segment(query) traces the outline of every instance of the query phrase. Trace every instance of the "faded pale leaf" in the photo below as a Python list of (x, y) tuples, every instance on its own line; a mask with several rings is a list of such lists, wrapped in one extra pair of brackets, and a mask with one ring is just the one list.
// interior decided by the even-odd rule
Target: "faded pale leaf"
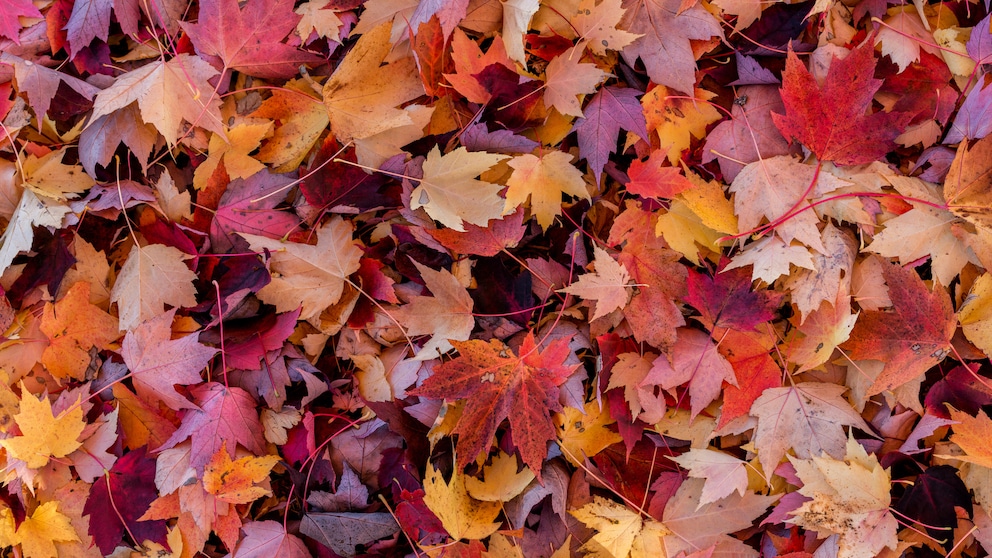
[(155, 316), (163, 314), (166, 305), (174, 307), (187, 307), (196, 305), (196, 290), (193, 282), (197, 276), (185, 263), (191, 256), (174, 247), (161, 244), (151, 244), (144, 247), (134, 246), (121, 269), (111, 292), (111, 302), (117, 302), (120, 329), (124, 331), (133, 329), (139, 324)]
[(625, 267), (616, 261), (604, 250), (598, 246), (594, 247), (596, 268), (594, 272), (584, 274), (576, 281), (567, 287), (558, 291), (578, 296), (583, 299), (596, 301), (596, 309), (589, 321), (593, 321), (625, 306), (630, 298), (630, 277)]
[(481, 152), (469, 152), (463, 146), (444, 156), (436, 145), (428, 154), (423, 166), (423, 175), (418, 185), (411, 193), (411, 210), (423, 207), (429, 216), (448, 227), (464, 233), (464, 222), (485, 227), (489, 220), (501, 218), (504, 212), (504, 201), (498, 194), (503, 187), (475, 178), (508, 156)]

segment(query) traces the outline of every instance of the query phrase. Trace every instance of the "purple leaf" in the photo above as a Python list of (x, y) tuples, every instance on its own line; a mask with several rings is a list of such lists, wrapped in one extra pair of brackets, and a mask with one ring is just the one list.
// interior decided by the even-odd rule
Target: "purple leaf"
[(980, 139), (992, 132), (992, 86), (983, 86), (983, 82), (979, 81), (971, 90), (962, 105), (944, 141), (946, 144), (957, 143), (965, 139)]
[(642, 108), (637, 98), (642, 93), (634, 89), (613, 87), (603, 87), (590, 101), (584, 110), (585, 116), (577, 122), (573, 129), (578, 135), (578, 142), (581, 156), (586, 159), (598, 182), (610, 155), (615, 152), (617, 139), (621, 128), (625, 129), (648, 141), (648, 134)]

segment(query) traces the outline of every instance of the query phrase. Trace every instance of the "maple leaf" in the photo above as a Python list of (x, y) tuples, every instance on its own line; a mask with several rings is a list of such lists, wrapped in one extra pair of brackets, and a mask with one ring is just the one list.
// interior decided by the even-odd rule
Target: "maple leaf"
[(992, 231), (992, 219), (989, 219), (988, 211), (992, 204), (992, 166), (988, 165), (992, 154), (992, 136), (988, 136), (970, 145), (965, 141), (961, 142), (944, 181), (943, 196), (951, 212), (987, 232)]
[(585, 42), (588, 49), (600, 56), (605, 56), (608, 50), (621, 51), (632, 42), (642, 35), (632, 33), (616, 28), (626, 11), (622, 6), (621, 0), (602, 0), (597, 5), (596, 0), (583, 0), (579, 3), (577, 13), (571, 17), (570, 22), (581, 40)]
[(282, 524), (275, 521), (253, 521), (245, 524), (242, 528), (244, 535), (232, 552), (232, 558), (270, 558), (274, 556), (289, 558), (309, 558), (311, 555), (303, 541), (294, 535), (287, 533)]
[(665, 397), (657, 388), (660, 383), (660, 379), (652, 366), (652, 362), (658, 357), (655, 353), (646, 353), (642, 355), (635, 353), (622, 353), (610, 371), (610, 377), (607, 389), (624, 387), (624, 397), (630, 407), (630, 411), (632, 419), (639, 419), (648, 424), (656, 423), (663, 418), (666, 407)]
[(992, 298), (992, 275), (985, 273), (976, 279), (968, 295), (959, 309), (958, 319), (965, 337), (988, 355), (992, 353), (992, 306), (990, 302)]
[[(258, 160), (273, 165), (273, 171), (277, 173), (291, 172), (297, 168), (312, 148), (329, 123), (328, 113), (320, 99), (315, 97), (312, 88), (303, 80), (293, 80), (273, 92), (271, 97), (262, 102), (261, 106), (248, 116), (255, 118), (267, 118), (278, 122), (271, 137), (267, 139), (257, 155)], [(328, 10), (320, 11), (333, 14)]]
[(19, 544), (24, 555), (41, 558), (55, 558), (60, 555), (56, 543), (72, 542), (80, 540), (73, 528), (68, 517), (58, 510), (58, 503), (54, 501), (40, 503), (31, 515), (23, 518), (14, 530), (14, 518), (9, 508), (5, 508), (0, 514), (0, 524), (0, 544), (10, 547)]
[(573, 47), (552, 59), (547, 66), (545, 72), (545, 90), (544, 99), (546, 104), (555, 108), (564, 115), (583, 117), (582, 107), (576, 97), (582, 94), (597, 93), (597, 86), (610, 75), (601, 70), (594, 64), (581, 62), (581, 52), (577, 47)]
[(504, 213), (510, 213), (529, 199), (531, 209), (541, 227), (545, 230), (553, 224), (555, 217), (561, 214), (561, 195), (564, 194), (591, 200), (580, 171), (571, 164), (572, 158), (568, 153), (557, 151), (550, 151), (539, 157), (529, 154), (520, 155), (509, 161), (508, 165), (514, 170), (507, 182), (507, 187)]
[(196, 407), (177, 392), (174, 386), (196, 384), (202, 381), (201, 373), (218, 351), (198, 343), (198, 334), (187, 335), (173, 340), (171, 328), (175, 314), (175, 309), (158, 315), (142, 323), (126, 334), (121, 347), (121, 355), (131, 373), (135, 391), (148, 401), (160, 401), (173, 410)]
[(808, 314), (799, 329), (803, 336), (790, 345), (789, 360), (799, 365), (799, 372), (810, 370), (828, 362), (837, 347), (847, 341), (858, 320), (859, 313), (851, 313), (850, 295), (838, 294), (835, 301), (823, 301), (819, 308)]
[(35, 226), (54, 227), (61, 227), (64, 216), (71, 211), (69, 207), (57, 201), (37, 196), (31, 189), (25, 188), (22, 192), (13, 215), (10, 219), (0, 240), (0, 269), (7, 269), (19, 253), (31, 249), (33, 243)]
[[(730, 192), (735, 193), (734, 204), (739, 220), (739, 227), (743, 230), (751, 230), (759, 225), (764, 217), (771, 221), (786, 215), (792, 208), (805, 204), (804, 194), (815, 177), (817, 181), (816, 188), (810, 195), (817, 197), (850, 184), (828, 173), (817, 173), (815, 167), (803, 164), (787, 156), (777, 156), (750, 163), (742, 169), (730, 186)], [(804, 211), (791, 216), (776, 226), (775, 231), (787, 245), (795, 239), (821, 253), (825, 253), (818, 227), (819, 220), (814, 212)]]
[(920, 204), (909, 211), (885, 222), (885, 229), (875, 235), (867, 250), (887, 257), (893, 257), (906, 264), (928, 257), (931, 259), (931, 270), (941, 285), (949, 285), (969, 260), (974, 258), (965, 244), (960, 241), (954, 229), (955, 216), (949, 211)]
[(258, 148), (262, 140), (271, 134), (273, 122), (253, 123), (247, 123), (243, 122), (228, 130), (225, 135), (214, 134), (210, 137), (208, 158), (195, 169), (193, 183), (195, 190), (203, 190), (211, 176), (221, 163), (231, 179), (245, 179), (257, 173), (266, 167), (263, 163), (248, 155)]
[(746, 249), (733, 258), (730, 264), (726, 266), (725, 271), (752, 265), (752, 281), (760, 279), (769, 284), (774, 283), (779, 277), (790, 274), (790, 265), (815, 271), (815, 264), (808, 250), (802, 246), (790, 245), (777, 236), (771, 236), (748, 245)]
[(683, 10), (681, 0), (624, 0), (622, 6), (625, 11), (618, 27), (629, 32), (642, 35), (623, 49), (622, 56), (632, 67), (639, 57), (653, 82), (667, 86), (684, 93), (690, 93), (694, 90), (696, 66), (690, 40), (708, 40), (714, 37), (723, 38), (722, 28), (715, 18), (700, 5), (694, 4)]
[[(66, 85), (86, 99), (91, 100), (100, 92), (99, 88), (80, 79), (19, 57), (10, 52), (0, 51), (0, 62), (14, 67), (14, 78), (19, 88), (27, 97), (31, 106), (37, 117), (42, 118), (48, 113), (53, 100), (62, 84)], [(0, 19), (8, 15), (4, 9)]]
[(494, 256), (502, 251), (516, 246), (527, 232), (523, 220), (525, 211), (519, 207), (515, 212), (501, 219), (490, 219), (488, 226), (483, 227), (471, 224), (465, 224), (465, 233), (460, 233), (451, 229), (439, 229), (426, 231), (440, 243), (454, 252), (489, 257)]
[(584, 275), (567, 287), (558, 291), (578, 296), (584, 299), (596, 301), (596, 309), (589, 321), (593, 321), (625, 306), (630, 298), (630, 276), (623, 264), (619, 263), (604, 250), (597, 245), (594, 249), (595, 259), (595, 271)]
[(332, 132), (339, 141), (346, 142), (356, 138), (364, 138), (388, 130), (413, 123), (409, 112), (395, 108), (425, 93), (417, 74), (415, 60), (410, 56), (382, 65), (394, 45), (390, 40), (390, 25), (385, 23), (362, 35), (325, 84), (322, 93), (329, 117)]
[(438, 357), (454, 348), (451, 341), (464, 341), (468, 340), (475, 325), (475, 319), (472, 313), (474, 302), (465, 287), (461, 285), (456, 277), (446, 270), (435, 271), (414, 261), (416, 267), (433, 297), (421, 296), (412, 297), (409, 303), (396, 311), (394, 315), (398, 321), (406, 326), (408, 335), (413, 336), (431, 334), (432, 338), (420, 350), (414, 358), (418, 360), (426, 360)]
[(717, 501), (737, 491), (743, 497), (746, 493), (748, 484), (747, 471), (747, 463), (725, 453), (709, 449), (692, 449), (676, 457), (668, 457), (689, 471), (689, 477), (703, 479), (704, 483), (699, 499), (698, 507)]
[(689, 269), (687, 286), (689, 291), (685, 301), (701, 313), (699, 320), (709, 329), (725, 328), (741, 330), (753, 330), (761, 323), (769, 321), (774, 317), (774, 311), (781, 304), (782, 295), (765, 291), (753, 291), (750, 276), (744, 269), (739, 271), (723, 269), (712, 277)]
[[(640, 103), (636, 97), (641, 93), (634, 88), (620, 88), (613, 86), (607, 86), (599, 89), (586, 106), (584, 117), (576, 122), (573, 129), (577, 134), (579, 148), (581, 156), (586, 159), (598, 183), (610, 155), (616, 152), (617, 138), (622, 127), (648, 142), (648, 133)], [(677, 169), (670, 169), (678, 173)]]
[(99, 118), (125, 108), (133, 102), (137, 102), (143, 121), (154, 126), (170, 145), (175, 144), (182, 135), (181, 125), (183, 121), (206, 129), (222, 136), (225, 132), (220, 111), (221, 101), (208, 81), (218, 75), (217, 71), (204, 60), (188, 54), (181, 54), (168, 61), (155, 61), (118, 77), (111, 86), (97, 93), (90, 118), (90, 126), (94, 124)]
[(121, 330), (129, 330), (152, 317), (162, 315), (165, 305), (176, 307), (187, 307), (196, 305), (196, 292), (193, 282), (197, 275), (187, 267), (184, 261), (192, 257), (174, 247), (161, 244), (150, 244), (144, 247), (134, 246), (121, 269), (111, 292), (111, 301), (118, 304), (119, 326)]
[(677, 328), (686, 324), (676, 300), (684, 298), (687, 271), (685, 267), (678, 263), (679, 254), (670, 249), (663, 238), (656, 236), (657, 215), (634, 205), (619, 215), (615, 220), (607, 241), (608, 245), (625, 244), (616, 260), (628, 270), (632, 279), (638, 286), (639, 292), (633, 295), (630, 302), (624, 310), (624, 316), (631, 325), (635, 338), (661, 349), (667, 348), (675, 341)]
[(276, 276), (257, 293), (260, 299), (276, 306), (278, 313), (291, 312), (302, 306), (300, 320), (309, 320), (316, 317), (325, 309), (340, 300), (348, 277), (359, 269), (362, 252), (352, 238), (351, 224), (335, 216), (316, 231), (317, 241), (316, 245), (286, 242), (252, 234), (239, 233), (255, 251), (270, 250), (270, 268)]
[(890, 473), (881, 467), (876, 456), (869, 456), (865, 450), (853, 437), (849, 436), (843, 461), (826, 455), (803, 459), (789, 458), (803, 484), (798, 492), (811, 499), (792, 512), (789, 522), (816, 531), (819, 538), (825, 538), (833, 533), (839, 535), (839, 548), (837, 554), (838, 558), (872, 558), (885, 548), (897, 549), (897, 520), (889, 510), (891, 499)]
[(145, 170), (150, 155), (158, 138), (158, 132), (155, 126), (141, 122), (141, 113), (137, 104), (130, 104), (125, 107), (94, 119), (83, 129), (78, 144), (80, 163), (89, 175), (96, 176), (96, 165), (106, 166), (112, 159), (120, 142), (129, 148)]
[(195, 386), (190, 390), (198, 407), (188, 411), (176, 432), (157, 451), (170, 448), (191, 437), (192, 445), (190, 459), (190, 466), (201, 471), (222, 447), (226, 447), (231, 458), (235, 456), (236, 444), (227, 442), (237, 442), (256, 455), (265, 454), (264, 447), (263, 429), (260, 423), (254, 399), (244, 390), (234, 387), (228, 388), (221, 384), (211, 382)]
[(36, 6), (34, 6), (30, 0), (2, 0), (0, 10), (0, 35), (9, 38), (16, 44), (20, 45), (20, 34), (21, 26), (18, 17), (39, 18), (43, 16)]
[(157, 496), (153, 480), (155, 475), (155, 460), (146, 455), (146, 447), (123, 455), (106, 474), (103, 481), (94, 484), (82, 512), (90, 517), (90, 535), (102, 554), (107, 555), (119, 544), (125, 531), (137, 539), (165, 543), (166, 525), (164, 521), (144, 521), (138, 520)]
[(501, 451), (483, 469), (483, 480), (473, 477), (465, 477), (466, 489), (470, 496), (480, 501), (499, 502), (508, 502), (522, 493), (536, 477), (530, 469), (525, 468), (519, 471), (517, 458), (512, 454)]
[[(725, 179), (732, 182), (745, 165), (762, 159), (788, 154), (789, 143), (779, 132), (772, 119), (772, 112), (784, 111), (781, 96), (777, 87), (769, 85), (749, 85), (737, 89), (737, 99), (744, 99), (742, 103), (735, 102), (731, 109), (731, 118), (721, 122), (707, 134), (704, 147), (703, 162), (718, 161)], [(752, 6), (753, 2), (744, 2)]]
[(456, 468), (453, 472), (449, 481), (445, 482), (440, 472), (430, 465), (424, 480), (424, 501), (427, 506), (441, 521), (445, 529), (455, 540), (466, 539), (483, 539), (499, 529), (499, 524), (494, 522), (502, 507), (502, 502), (484, 502), (472, 498), (465, 485), (465, 476)]
[(688, 382), (688, 393), (691, 399), (691, 415), (694, 419), (701, 411), (720, 395), (723, 381), (736, 386), (737, 382), (732, 366), (717, 350), (715, 345), (709, 335), (698, 330), (680, 327), (676, 342), (671, 351), (671, 357), (661, 356), (654, 360), (652, 372), (656, 373), (657, 382), (666, 390)]
[(895, 147), (894, 140), (913, 116), (905, 113), (878, 113), (866, 115), (874, 96), (883, 82), (873, 78), (875, 63), (873, 44), (867, 43), (854, 49), (844, 59), (834, 59), (829, 68), (823, 86), (818, 86), (816, 80), (792, 51), (788, 55), (783, 79), (782, 100), (786, 111), (784, 115), (771, 114), (775, 124), (786, 138), (794, 138), (807, 147), (821, 160), (832, 161), (839, 165), (853, 165), (869, 163), (878, 159)]
[(423, 176), (410, 194), (410, 208), (415, 210), (422, 207), (431, 218), (459, 232), (465, 232), (463, 222), (483, 226), (491, 219), (501, 218), (504, 213), (504, 200), (497, 194), (504, 187), (474, 178), (508, 156), (483, 152), (470, 152), (462, 146), (450, 153), (442, 155), (436, 145), (428, 154), (423, 164)]
[(219, 500), (235, 504), (246, 504), (272, 493), (267, 489), (256, 485), (269, 477), (272, 468), (281, 458), (276, 455), (268, 455), (260, 457), (246, 456), (233, 462), (226, 447), (226, 442), (222, 442), (222, 446), (214, 455), (204, 468), (202, 481), (206, 492), (216, 495)]
[(559, 387), (576, 368), (562, 364), (569, 353), (568, 339), (562, 338), (552, 341), (542, 353), (538, 351), (532, 333), (524, 340), (517, 357), (501, 341), (457, 341), (451, 344), (461, 353), (458, 358), (435, 368), (435, 373), (419, 387), (407, 393), (424, 397), (453, 399), (465, 397), (465, 405), (457, 426), (453, 432), (459, 436), (456, 448), (459, 466), (463, 468), (474, 461), (478, 454), (488, 448), (498, 426), (508, 417), (514, 434), (514, 440), (526, 465), (540, 478), (543, 462), (547, 454), (547, 443), (556, 437), (550, 413), (562, 409), (558, 399)]
[(39, 399), (21, 385), (22, 396), (20, 402), (20, 412), (13, 417), (21, 431), (21, 435), (0, 440), (0, 446), (4, 447), (10, 456), (25, 462), (28, 468), (38, 469), (48, 464), (50, 459), (66, 457), (83, 444), (78, 440), (85, 426), (82, 407), (78, 402), (69, 409), (54, 416), (51, 403), (46, 394)]
[(119, 335), (117, 319), (90, 303), (90, 284), (80, 281), (73, 285), (61, 300), (54, 304), (46, 303), (40, 327), (51, 342), (42, 355), (41, 361), (52, 375), (58, 379), (73, 379), (82, 380), (92, 359), (88, 351), (94, 347), (100, 350), (108, 349), (111, 342), (117, 339)]
[(660, 85), (648, 91), (641, 99), (646, 122), (647, 129), (657, 133), (661, 149), (666, 151), (670, 162), (674, 164), (679, 160), (683, 152), (688, 149), (693, 138), (703, 138), (708, 125), (720, 119), (721, 115), (708, 101), (715, 96), (712, 92), (697, 88), (693, 91), (694, 97), (690, 98), (673, 94), (666, 86)]
[(509, 69), (513, 69), (514, 65), (507, 55), (502, 38), (498, 36), (494, 38), (487, 51), (483, 53), (478, 45), (473, 41), (460, 29), (456, 28), (451, 39), (451, 56), (456, 72), (442, 74), (455, 90), (471, 102), (480, 104), (488, 102), (491, 97), (491, 92), (484, 87), (476, 76), (487, 67), (493, 64), (500, 64)]
[(320, 63), (322, 58), (281, 42), (296, 26), (301, 18), (290, 7), (275, 0), (250, 0), (242, 6), (235, 0), (205, 0), (200, 6), (198, 22), (194, 24), (186, 22), (180, 24), (189, 36), (198, 54), (207, 57), (218, 57), (222, 63), (214, 65), (262, 78), (285, 78), (297, 74), (301, 65)]
[(868, 425), (841, 396), (846, 388), (834, 384), (805, 382), (793, 386), (767, 389), (753, 403), (750, 414), (758, 419), (754, 435), (754, 441), (762, 468), (768, 478), (791, 447), (798, 458), (808, 459), (824, 453), (836, 459), (844, 458), (846, 438), (843, 425), (853, 426), (870, 433)]
[(868, 396), (897, 387), (922, 375), (930, 368), (940, 363), (950, 353), (950, 341), (957, 326), (947, 291), (941, 289), (929, 290), (913, 269), (887, 264), (882, 270), (894, 308), (890, 311), (867, 310), (861, 313), (849, 339), (841, 348), (848, 351), (848, 357), (854, 360), (871, 359), (884, 361), (886, 366), (868, 390)]

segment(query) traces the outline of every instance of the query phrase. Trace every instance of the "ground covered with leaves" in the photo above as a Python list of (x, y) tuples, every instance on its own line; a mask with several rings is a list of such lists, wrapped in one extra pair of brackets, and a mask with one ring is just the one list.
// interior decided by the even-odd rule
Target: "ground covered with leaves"
[(954, 1), (563, 0), (0, 0), (0, 461), (0, 543), (9, 557), (235, 556), (764, 557), (984, 556), (992, 546), (992, 377), (992, 85), (989, 5)]

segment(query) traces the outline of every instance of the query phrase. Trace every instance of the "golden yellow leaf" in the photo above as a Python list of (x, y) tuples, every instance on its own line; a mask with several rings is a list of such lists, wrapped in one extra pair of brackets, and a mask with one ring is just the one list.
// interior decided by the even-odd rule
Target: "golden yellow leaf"
[(989, 441), (992, 437), (992, 420), (980, 409), (976, 417), (972, 417), (964, 412), (951, 408), (950, 410), (951, 418), (959, 423), (952, 426), (953, 434), (950, 439), (964, 450), (967, 455), (961, 456), (953, 456), (953, 458), (977, 464), (992, 469), (992, 450), (989, 446)]
[(667, 150), (669, 160), (673, 165), (679, 160), (683, 151), (689, 148), (692, 136), (698, 139), (705, 137), (707, 126), (721, 118), (721, 114), (706, 101), (714, 97), (714, 93), (697, 88), (695, 92), (695, 99), (687, 99), (659, 84), (646, 93), (641, 100), (648, 130), (657, 132), (662, 150)]
[(508, 156), (483, 152), (470, 152), (462, 146), (443, 156), (436, 145), (428, 154), (423, 166), (423, 176), (419, 184), (411, 193), (411, 209), (423, 208), (431, 218), (459, 232), (465, 232), (463, 221), (485, 227), (491, 219), (500, 219), (504, 213), (504, 200), (497, 195), (503, 187), (474, 178)]
[(547, 152), (540, 158), (530, 154), (519, 155), (507, 163), (515, 170), (507, 181), (507, 187), (504, 214), (510, 213), (529, 199), (532, 212), (543, 229), (546, 230), (553, 224), (555, 217), (561, 214), (562, 194), (591, 200), (581, 172), (572, 163), (572, 156), (564, 152), (553, 150)]
[(596, 543), (616, 558), (625, 558), (629, 555), (634, 543), (635, 538), (640, 534), (643, 526), (643, 521), (639, 513), (635, 512), (620, 504), (599, 496), (595, 496), (592, 502), (576, 510), (570, 511), (571, 515), (589, 527), (597, 531), (587, 544)]
[(584, 411), (570, 407), (565, 407), (564, 412), (554, 416), (558, 431), (559, 443), (566, 458), (575, 466), (582, 466), (585, 458), (593, 456), (612, 444), (622, 441), (621, 436), (607, 427), (615, 422), (607, 409), (601, 408), (598, 402), (592, 401), (585, 404)]
[(267, 479), (272, 468), (281, 458), (276, 455), (271, 455), (259, 457), (247, 456), (232, 462), (224, 441), (220, 450), (215, 453), (204, 469), (203, 478), (204, 489), (209, 493), (214, 494), (220, 500), (235, 504), (246, 504), (271, 493), (268, 489), (255, 485)]
[(12, 457), (24, 461), (28, 467), (37, 469), (46, 465), (51, 457), (60, 458), (67, 456), (82, 445), (78, 438), (86, 424), (83, 420), (83, 411), (78, 402), (57, 417), (53, 415), (51, 404), (47, 396), (43, 396), (40, 400), (24, 388), (22, 383), (22, 397), (20, 405), (20, 412), (13, 417), (21, 431), (21, 435), (1, 440), (0, 443)]
[(478, 500), (493, 502), (507, 502), (518, 495), (534, 480), (535, 476), (532, 470), (526, 467), (518, 471), (517, 456), (500, 451), (496, 456), (492, 458), (492, 463), (483, 467), (483, 481), (473, 477), (466, 477), (465, 484), (469, 495)]
[(70, 379), (83, 380), (91, 361), (89, 351), (93, 348), (104, 350), (119, 336), (118, 320), (89, 302), (90, 296), (90, 283), (80, 281), (73, 285), (62, 299), (55, 304), (46, 303), (41, 323), (41, 329), (51, 342), (42, 355), (41, 362), (57, 380)]
[[(329, 123), (327, 111), (319, 99), (313, 97), (313, 91), (307, 81), (300, 79), (287, 82), (282, 88), (274, 91), (272, 95), (262, 103), (261, 107), (253, 112), (250, 116), (275, 120), (279, 122), (271, 136), (257, 154), (258, 160), (273, 165), (273, 170), (278, 173), (291, 172), (297, 168)], [(319, 10), (320, 12), (336, 18), (331, 10)], [(309, 4), (318, 4), (321, 2), (310, 2)]]
[(621, 0), (602, 0), (597, 4), (596, 0), (582, 0), (578, 6), (578, 13), (571, 18), (571, 23), (582, 40), (587, 40), (588, 49), (599, 56), (605, 56), (607, 49), (619, 51), (642, 35), (628, 32), (617, 28), (618, 24), (626, 11), (622, 6)]
[(992, 274), (986, 273), (979, 277), (974, 283), (969, 294), (960, 309), (958, 316), (963, 332), (968, 339), (988, 355), (992, 357)]
[(323, 95), (333, 134), (342, 143), (358, 138), (364, 138), (387, 130), (412, 123), (408, 113), (397, 107), (425, 93), (413, 58), (408, 56), (384, 65), (382, 63), (393, 48), (393, 44), (390, 40), (391, 24), (386, 22), (363, 34), (324, 86)]
[(264, 164), (249, 155), (253, 151), (259, 147), (263, 139), (271, 134), (273, 121), (261, 123), (241, 123), (227, 131), (227, 138), (220, 134), (214, 134), (210, 137), (208, 158), (196, 168), (193, 179), (194, 188), (199, 191), (204, 189), (213, 173), (223, 160), (224, 168), (231, 179), (241, 178), (245, 179), (255, 174), (265, 168)]
[(449, 482), (445, 483), (441, 473), (431, 466), (427, 470), (424, 482), (424, 501), (428, 507), (438, 518), (451, 537), (456, 540), (465, 539), (482, 539), (496, 532), (501, 524), (493, 523), (503, 507), (500, 502), (485, 502), (474, 499), (469, 494), (465, 485), (465, 477), (455, 468)]
[(56, 549), (55, 542), (70, 542), (79, 540), (67, 517), (58, 511), (58, 503), (51, 501), (39, 505), (31, 516), (25, 519), (17, 529), (15, 536), (17, 543), (21, 544), (23, 555), (35, 558), (55, 558), (58, 554)]
[(30, 155), (23, 161), (23, 185), (31, 189), (37, 194), (61, 201), (77, 197), (95, 184), (94, 180), (86, 173), (81, 165), (64, 165), (62, 160), (68, 148), (64, 147), (40, 157)]

